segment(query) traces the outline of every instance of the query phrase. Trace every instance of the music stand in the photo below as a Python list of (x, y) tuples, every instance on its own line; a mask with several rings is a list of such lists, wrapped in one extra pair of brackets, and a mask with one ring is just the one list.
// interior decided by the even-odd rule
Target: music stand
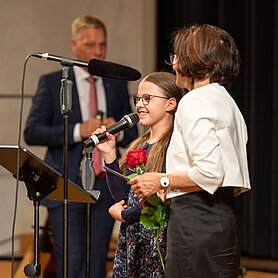
[[(41, 268), (39, 262), (39, 208), (40, 202), (44, 197), (50, 200), (63, 201), (64, 199), (64, 179), (61, 174), (25, 148), (16, 146), (0, 146), (0, 164), (10, 172), (16, 179), (17, 175), (17, 166), (18, 148), (20, 149), (19, 166), (19, 180), (24, 182), (26, 186), (29, 199), (33, 201), (34, 205), (34, 263), (30, 263), (25, 266), (24, 271), (25, 275), (30, 277), (35, 276), (40, 276)], [(101, 193), (97, 190), (91, 190), (90, 193), (85, 190), (68, 179), (68, 200), (74, 202), (95, 203), (98, 199)]]

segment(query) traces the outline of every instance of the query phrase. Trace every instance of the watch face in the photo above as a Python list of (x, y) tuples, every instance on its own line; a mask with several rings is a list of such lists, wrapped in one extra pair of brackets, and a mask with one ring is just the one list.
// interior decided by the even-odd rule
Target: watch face
[(169, 183), (169, 178), (165, 176), (163, 176), (160, 181), (162, 187), (168, 187)]

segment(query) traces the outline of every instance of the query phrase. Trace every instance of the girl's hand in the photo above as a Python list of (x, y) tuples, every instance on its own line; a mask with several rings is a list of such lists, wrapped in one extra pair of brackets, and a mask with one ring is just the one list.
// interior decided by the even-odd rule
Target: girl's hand
[[(107, 139), (104, 140), (97, 144), (96, 147), (102, 152), (104, 159), (106, 163), (112, 163), (116, 158), (116, 149), (115, 136), (107, 132), (106, 135)], [(106, 126), (102, 125), (101, 127), (95, 130), (92, 134), (93, 135), (101, 134), (102, 133), (106, 132)]]
[(125, 222), (121, 215), (122, 210), (126, 209), (127, 207), (127, 205), (125, 205), (125, 201), (123, 200), (119, 201), (121, 202), (116, 203), (112, 206), (111, 206), (109, 210), (109, 214), (115, 219), (121, 222)]

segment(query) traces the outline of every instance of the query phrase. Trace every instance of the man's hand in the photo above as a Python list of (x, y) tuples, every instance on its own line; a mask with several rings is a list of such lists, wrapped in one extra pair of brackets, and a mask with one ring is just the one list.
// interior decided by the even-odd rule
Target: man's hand
[(103, 119), (102, 124), (103, 126), (104, 124), (107, 128), (116, 123), (115, 119), (111, 117), (107, 117), (109, 118)]
[(151, 173), (146, 173), (142, 175), (139, 175), (134, 178), (130, 180), (131, 188), (139, 198), (140, 199), (145, 199), (145, 198), (154, 194), (161, 190), (161, 187), (160, 180), (163, 175), (162, 173), (158, 173), (155, 172)]
[(88, 138), (92, 133), (94, 131), (102, 125), (102, 121), (95, 118), (89, 118), (88, 120), (82, 123), (81, 122), (80, 129), (80, 136), (83, 138)]
[[(111, 117), (109, 117), (107, 118), (102, 121), (102, 125), (104, 125), (108, 128), (112, 125), (116, 123), (115, 119)], [(120, 134), (119, 132), (115, 134), (114, 135), (116, 139), (117, 140)]]
[[(104, 125), (108, 128), (109, 127), (115, 123), (116, 123), (115, 119), (111, 117), (101, 120), (99, 120), (95, 118), (90, 118), (86, 121), (80, 124), (80, 136), (85, 139), (92, 135), (93, 132), (97, 129)], [(118, 133), (114, 135), (116, 138), (116, 140), (119, 136), (119, 133)]]
[(115, 219), (121, 222), (125, 222), (121, 215), (122, 210), (126, 209), (127, 207), (127, 205), (125, 205), (125, 201), (123, 200), (119, 201), (121, 202), (116, 203), (112, 206), (111, 206), (109, 210), (109, 214)]

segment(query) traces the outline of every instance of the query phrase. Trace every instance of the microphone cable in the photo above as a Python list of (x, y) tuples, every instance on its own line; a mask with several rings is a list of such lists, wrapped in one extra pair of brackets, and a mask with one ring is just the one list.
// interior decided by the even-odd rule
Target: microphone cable
[(18, 201), (19, 181), (19, 175), (20, 151), (21, 138), (22, 122), (23, 109), (24, 99), (24, 85), (26, 69), (27, 63), (30, 57), (34, 56), (34, 54), (29, 54), (25, 59), (23, 70), (22, 82), (21, 89), (21, 101), (20, 108), (19, 125), (18, 142), (17, 163), (16, 187), (15, 194), (15, 199), (14, 210), (12, 226), (12, 235), (11, 239), (12, 245), (12, 251), (11, 256), (12, 260), (11, 275), (12, 278), (14, 277), (14, 262), (15, 258), (14, 251), (15, 248), (14, 244), (15, 238), (15, 228), (17, 211)]

